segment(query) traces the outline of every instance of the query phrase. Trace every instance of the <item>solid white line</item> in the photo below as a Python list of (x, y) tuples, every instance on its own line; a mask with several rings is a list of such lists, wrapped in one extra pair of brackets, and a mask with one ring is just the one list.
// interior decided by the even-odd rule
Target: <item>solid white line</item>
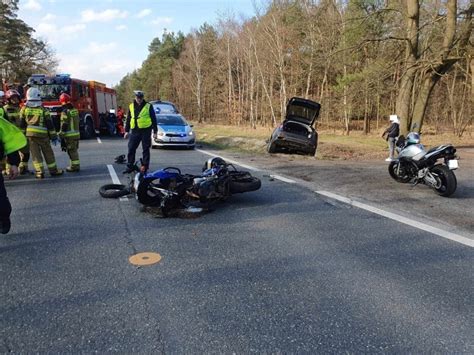
[(296, 181), (286, 178), (282, 176), (276, 175), (270, 175), (270, 177), (284, 182), (292, 184), (297, 182)]
[[(121, 184), (121, 183), (117, 175), (113, 166), (111, 165), (107, 165), (108, 170), (114, 184)], [(128, 198), (126, 197), (120, 197), (120, 201), (128, 201)]]
[(254, 171), (259, 171), (259, 169), (248, 165), (243, 164), (239, 162), (229, 159), (225, 157), (208, 152), (203, 150), (197, 149), (196, 150), (196, 151), (214, 157), (222, 157), (226, 162), (237, 165), (246, 169)]
[(100, 138), (98, 137), (97, 136), (97, 140), (100, 145), (102, 142)]
[(451, 232), (447, 231), (419, 222), (410, 219), (396, 214), (355, 201), (346, 197), (342, 196), (326, 191), (315, 191), (316, 193), (342, 202), (371, 212), (396, 221), (439, 236), (462, 244), (467, 246), (474, 247), (474, 240), (461, 236)]

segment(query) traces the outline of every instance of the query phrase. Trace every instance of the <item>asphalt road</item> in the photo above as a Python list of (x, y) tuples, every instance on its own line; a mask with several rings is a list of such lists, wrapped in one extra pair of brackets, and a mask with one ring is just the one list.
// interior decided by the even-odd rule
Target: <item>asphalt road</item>
[[(473, 248), (324, 197), (303, 186), (270, 179), (267, 173), (255, 172), (264, 182), (260, 191), (235, 196), (212, 212), (197, 218), (157, 218), (141, 210), (134, 198), (126, 201), (103, 199), (98, 194), (99, 186), (112, 182), (107, 167), (115, 156), (127, 152), (123, 140), (104, 139), (102, 145), (95, 141), (80, 141), (82, 172), (38, 181), (30, 176), (7, 182), (7, 189), (14, 208), (12, 233), (0, 238), (0, 353), (64, 352), (248, 353), (252, 352), (315, 353), (474, 353), (474, 253)], [(152, 167), (176, 166), (190, 173), (198, 173), (207, 156), (197, 151), (158, 150), (152, 153)], [(160, 263), (145, 267), (132, 266), (127, 259), (137, 252), (157, 252), (163, 257)], [(66, 166), (65, 154), (56, 149), (59, 165)], [(114, 165), (123, 183), (122, 166)]]

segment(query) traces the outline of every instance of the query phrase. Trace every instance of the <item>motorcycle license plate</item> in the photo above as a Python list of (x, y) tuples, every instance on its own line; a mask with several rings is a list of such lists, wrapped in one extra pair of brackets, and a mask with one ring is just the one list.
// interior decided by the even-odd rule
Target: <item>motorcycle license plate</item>
[(459, 167), (458, 162), (459, 161), (455, 159), (453, 160), (449, 160), (448, 162), (448, 166), (450, 170), (453, 170), (458, 168)]

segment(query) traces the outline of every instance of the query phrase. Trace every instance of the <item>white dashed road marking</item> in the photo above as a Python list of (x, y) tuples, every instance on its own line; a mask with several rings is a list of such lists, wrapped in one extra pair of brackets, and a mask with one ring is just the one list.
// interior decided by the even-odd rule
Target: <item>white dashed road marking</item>
[(474, 247), (474, 240), (458, 235), (454, 233), (437, 228), (424, 223), (418, 222), (394, 213), (390, 212), (359, 202), (349, 199), (349, 198), (325, 191), (315, 191), (316, 193), (339, 201), (371, 212), (413, 227), (439, 236), (462, 244), (467, 246)]
[(279, 175), (270, 175), (270, 177), (281, 181), (284, 182), (292, 184), (296, 183), (296, 181)]
[[(111, 165), (107, 165), (108, 170), (114, 184), (121, 184), (121, 183), (117, 175), (113, 166)], [(120, 197), (120, 201), (128, 201), (128, 198), (126, 197)]]

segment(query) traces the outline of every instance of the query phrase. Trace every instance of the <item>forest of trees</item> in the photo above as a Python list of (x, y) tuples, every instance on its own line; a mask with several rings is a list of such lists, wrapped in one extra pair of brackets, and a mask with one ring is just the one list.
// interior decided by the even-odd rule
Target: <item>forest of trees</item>
[(34, 30), (23, 21), (17, 18), (18, 6), (19, 0), (0, 0), (0, 82), (6, 81), (10, 83), (24, 83), (29, 76), (34, 73), (40, 73), (53, 72), (57, 66), (57, 62), (48, 44), (33, 37)]
[(280, 121), (288, 99), (295, 96), (308, 98), (322, 103), (321, 126), (333, 129), (342, 129), (347, 135), (352, 130), (361, 130), (366, 133), (375, 128), (386, 125), (388, 114), (397, 113), (402, 119), (402, 131), (421, 129), (423, 122), (428, 122), (435, 130), (447, 129), (459, 136), (472, 130), (474, 111), (474, 57), (472, 27), (473, 0), (344, 0), (273, 0), (261, 9), (255, 9), (256, 16), (246, 19), (239, 19), (232, 16), (222, 17), (216, 25), (206, 24), (186, 35), (169, 33), (153, 40), (149, 47), (149, 55), (140, 69), (126, 75), (117, 86), (120, 101), (123, 105), (130, 101), (133, 89), (139, 88), (145, 91), (149, 100), (158, 98), (175, 102), (186, 117), (196, 121), (251, 126), (274, 126)]

